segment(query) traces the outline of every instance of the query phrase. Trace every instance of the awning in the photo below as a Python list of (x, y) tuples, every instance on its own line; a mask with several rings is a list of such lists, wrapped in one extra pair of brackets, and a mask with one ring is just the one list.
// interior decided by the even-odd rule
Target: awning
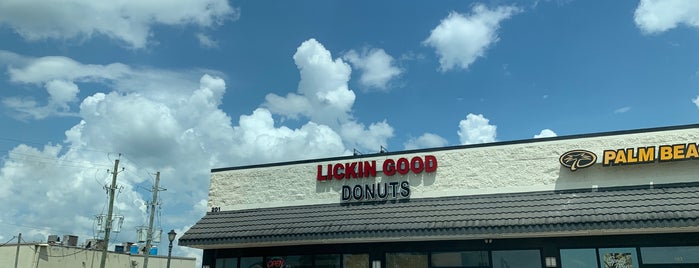
[(398, 202), (347, 204), (334, 204), (268, 208), (208, 213), (179, 239), (179, 245), (205, 249), (216, 248), (233, 248), (311, 244), (379, 242), (384, 241), (415, 241), (496, 238), (511, 238), (646, 233), (699, 232), (699, 183), (684, 184), (648, 185), (634, 187), (590, 189), (575, 191), (556, 191), (414, 199)]

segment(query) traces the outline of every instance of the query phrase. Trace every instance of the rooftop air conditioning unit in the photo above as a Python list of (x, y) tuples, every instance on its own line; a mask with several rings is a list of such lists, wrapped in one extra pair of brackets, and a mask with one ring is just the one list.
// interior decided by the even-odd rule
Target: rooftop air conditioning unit
[(64, 235), (63, 238), (64, 245), (69, 246), (77, 246), (78, 238), (78, 236), (72, 235)]

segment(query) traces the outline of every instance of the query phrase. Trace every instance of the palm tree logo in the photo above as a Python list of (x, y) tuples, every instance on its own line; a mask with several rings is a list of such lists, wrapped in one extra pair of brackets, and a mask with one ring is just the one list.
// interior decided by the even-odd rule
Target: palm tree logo
[(559, 161), (561, 165), (570, 168), (571, 171), (576, 171), (577, 169), (584, 168), (591, 166), (596, 163), (597, 157), (594, 153), (584, 150), (573, 150), (567, 152), (560, 156)]

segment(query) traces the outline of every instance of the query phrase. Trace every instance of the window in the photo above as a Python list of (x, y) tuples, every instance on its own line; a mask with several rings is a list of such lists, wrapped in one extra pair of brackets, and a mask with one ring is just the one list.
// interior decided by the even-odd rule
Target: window
[(582, 268), (597, 267), (596, 249), (592, 248), (586, 249), (560, 249), (561, 267), (570, 268)]
[(492, 251), (492, 263), (494, 268), (540, 268), (542, 267), (540, 251), (538, 250), (512, 250), (508, 251)]
[(605, 268), (638, 268), (639, 266), (638, 260), (636, 254), (636, 248), (599, 248), (599, 257), (600, 267)]
[(341, 255), (337, 254), (334, 254), (330, 255), (316, 255), (315, 258), (315, 268), (340, 268), (341, 262)]
[(427, 254), (423, 253), (386, 253), (386, 268), (428, 268)]
[(434, 267), (489, 267), (489, 257), (487, 251), (464, 251), (462, 252), (448, 252), (432, 253), (431, 258), (431, 266)]
[(667, 264), (690, 263), (699, 263), (699, 247), (695, 246), (689, 246), (685, 247), (641, 247), (641, 254), (644, 264)]
[(287, 256), (285, 259), (285, 263), (287, 267), (300, 268), (313, 268), (313, 264), (312, 255), (296, 255), (294, 256)]
[(215, 267), (218, 268), (237, 268), (237, 258), (217, 258)]
[(367, 254), (344, 254), (343, 257), (343, 268), (369, 268), (369, 255)]
[(266, 266), (264, 265), (263, 264), (263, 258), (261, 257), (244, 257), (240, 259), (240, 268), (263, 268)]

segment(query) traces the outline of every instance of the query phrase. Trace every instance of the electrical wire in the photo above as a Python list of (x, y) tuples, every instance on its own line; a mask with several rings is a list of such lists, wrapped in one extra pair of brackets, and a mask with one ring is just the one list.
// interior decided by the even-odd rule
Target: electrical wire
[(57, 158), (49, 157), (42, 156), (34, 154), (29, 154), (11, 151), (1, 151), (3, 152), (7, 152), (7, 155), (11, 157), (18, 157), (14, 159), (6, 159), (9, 160), (20, 160), (26, 162), (30, 162), (40, 164), (51, 164), (64, 167), (84, 168), (109, 167), (109, 165), (96, 163), (87, 163), (84, 161), (75, 161)]
[[(27, 225), (10, 223), (6, 222), (0, 222), (0, 224), (2, 224), (20, 227), (30, 229), (44, 231), (50, 231), (56, 233), (74, 233), (71, 231), (61, 230), (59, 229), (47, 227), (43, 227)], [(88, 236), (87, 234), (77, 234), (79, 235), (83, 235)]]
[[(82, 248), (81, 246), (81, 249), (75, 252), (69, 254), (57, 255), (51, 255), (50, 252), (47, 252), (47, 256), (50, 257), (55, 257), (60, 258), (72, 256), (79, 254), (88, 250), (91, 250), (88, 248)], [(31, 244), (23, 239), (21, 240), (25, 243), (24, 245), (36, 252), (36, 248), (29, 245), (29, 244)]]
[(10, 242), (14, 240), (14, 239), (18, 237), (14, 236), (11, 238), (6, 242), (1, 245), (0, 246), (1, 247), (6, 245)]

